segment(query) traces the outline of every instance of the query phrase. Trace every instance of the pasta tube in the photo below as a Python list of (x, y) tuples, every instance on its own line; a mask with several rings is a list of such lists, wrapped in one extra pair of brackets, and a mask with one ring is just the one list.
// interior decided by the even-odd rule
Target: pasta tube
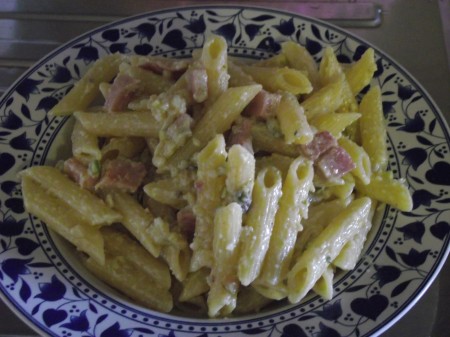
[(242, 238), (243, 245), (240, 256), (238, 268), (238, 273), (239, 279), (244, 286), (248, 285), (258, 277), (263, 263), (264, 258), (268, 250), (276, 213), (278, 208), (278, 203), (281, 196), (281, 189), (282, 185), (281, 174), (277, 168), (270, 167), (259, 172), (256, 178), (252, 196), (252, 205), (247, 215), (245, 223), (245, 231)]
[(287, 284), (288, 288), (288, 298), (290, 302), (297, 303), (312, 289), (314, 285), (325, 271), (330, 263), (337, 257), (342, 248), (364, 224), (370, 211), (371, 203), (370, 198), (363, 197), (350, 203), (348, 207), (338, 214), (324, 230), (314, 239), (310, 243), (304, 252), (301, 254), (288, 274)]

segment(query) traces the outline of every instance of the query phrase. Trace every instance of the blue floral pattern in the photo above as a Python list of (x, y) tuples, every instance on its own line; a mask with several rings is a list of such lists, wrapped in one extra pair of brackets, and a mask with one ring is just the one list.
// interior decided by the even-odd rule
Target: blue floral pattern
[(304, 17), (265, 9), (211, 6), (200, 8), (192, 7), (146, 14), (107, 25), (83, 36), (57, 50), (29, 70), (0, 100), (0, 289), (10, 304), (18, 309), (38, 330), (53, 336), (104, 337), (157, 336), (161, 337), (252, 336), (312, 337), (367, 336), (380, 332), (396, 317), (402, 314), (427, 287), (447, 256), (449, 244), (450, 177), (449, 134), (442, 117), (424, 91), (408, 74), (386, 55), (376, 51), (378, 68), (373, 82), (381, 87), (388, 130), (389, 166), (395, 176), (405, 179), (411, 188), (414, 204), (412, 212), (401, 212), (387, 207), (380, 216), (380, 226), (370, 235), (366, 251), (353, 272), (337, 274), (334, 300), (327, 301), (311, 295), (298, 305), (283, 305), (257, 315), (223, 321), (203, 321), (160, 314), (133, 304), (89, 275), (77, 261), (76, 254), (70, 246), (48, 231), (45, 224), (25, 212), (17, 173), (28, 166), (54, 162), (60, 148), (64, 146), (64, 133), (71, 118), (51, 118), (47, 113), (69, 90), (95, 60), (107, 54), (116, 52), (188, 58), (194, 49), (200, 48), (209, 34), (218, 34), (226, 37), (231, 55), (254, 58), (268, 57), (279, 51), (281, 42), (288, 40), (299, 41), (319, 61), (325, 47), (332, 46), (341, 62), (348, 63), (358, 59), (370, 45), (332, 26)]

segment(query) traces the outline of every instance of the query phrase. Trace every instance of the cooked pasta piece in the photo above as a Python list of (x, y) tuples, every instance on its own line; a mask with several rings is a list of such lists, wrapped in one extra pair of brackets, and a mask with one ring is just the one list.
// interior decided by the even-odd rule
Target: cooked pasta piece
[(104, 266), (105, 262), (104, 245), (103, 238), (98, 227), (94, 227), (84, 221), (80, 213), (73, 209), (68, 207), (61, 199), (49, 193), (41, 186), (29, 177), (25, 175), (22, 179), (22, 189), (25, 209), (30, 213), (37, 217), (46, 223), (49, 228), (63, 237), (74, 245), (79, 250), (87, 254), (99, 264)]
[(342, 248), (365, 224), (370, 211), (371, 203), (370, 198), (362, 197), (351, 202), (348, 207), (338, 214), (322, 232), (314, 239), (309, 244), (305, 251), (299, 256), (294, 265), (288, 274), (288, 298), (290, 302), (297, 303), (311, 290), (326, 270), (328, 266), (339, 254)]
[(362, 99), (360, 105), (361, 118), (360, 119), (360, 128), (362, 144), (363, 147), (369, 156), (373, 172), (378, 172), (386, 170), (388, 158), (386, 142), (387, 140), (386, 127), (383, 112), (381, 96), (381, 89), (377, 86), (372, 86)]
[(198, 168), (196, 185), (197, 191), (197, 198), (193, 210), (196, 215), (195, 234), (191, 247), (193, 254), (190, 271), (195, 271), (203, 267), (212, 267), (214, 259), (212, 247), (213, 241), (214, 227), (212, 226), (216, 209), (222, 205), (222, 193), (225, 187), (225, 167), (227, 155), (225, 147), (225, 141), (223, 135), (219, 134), (211, 140), (203, 150), (198, 154)]
[(42, 186), (47, 191), (55, 196), (72, 209), (76, 210), (87, 223), (93, 225), (108, 225), (121, 220), (121, 214), (109, 207), (104, 201), (94, 194), (87, 190), (82, 188), (57, 169), (53, 167), (45, 166), (34, 166), (22, 171), (21, 175), (32, 179)]
[(240, 205), (236, 203), (231, 203), (226, 206), (218, 208), (215, 214), (214, 221), (214, 227), (213, 250), (214, 262), (211, 274), (211, 288), (208, 294), (208, 313), (211, 318), (222, 314), (229, 314), (235, 309), (239, 284), (237, 273), (237, 267), (239, 256), (239, 243), (242, 224), (242, 209)]
[(89, 112), (77, 111), (73, 114), (83, 127), (90, 134), (102, 137), (157, 137), (160, 127), (154, 116), (147, 111), (139, 112), (123, 112), (111, 114), (112, 113)]
[(282, 183), (280, 171), (272, 166), (259, 172), (256, 178), (252, 195), (252, 204), (246, 218), (244, 230), (242, 237), (243, 246), (240, 255), (238, 267), (238, 276), (240, 281), (244, 286), (248, 285), (258, 277), (266, 254), (268, 250), (278, 204), (281, 194)]
[(282, 195), (279, 203), (280, 205), (275, 217), (275, 221), (272, 234), (270, 240), (269, 248), (265, 257), (261, 272), (256, 282), (268, 285), (275, 286), (284, 280), (288, 272), (290, 265), (298, 232), (302, 229), (301, 222), (302, 218), (307, 218), (309, 205), (308, 198), (310, 192), (314, 189), (313, 184), (314, 171), (312, 162), (301, 157), (293, 161), (290, 166), (282, 187)]

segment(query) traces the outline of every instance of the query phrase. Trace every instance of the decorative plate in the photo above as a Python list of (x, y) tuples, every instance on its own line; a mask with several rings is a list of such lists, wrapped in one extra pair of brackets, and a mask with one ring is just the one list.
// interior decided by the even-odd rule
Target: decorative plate
[(104, 26), (77, 38), (47, 56), (30, 69), (5, 93), (0, 102), (0, 291), (5, 302), (41, 334), (62, 337), (127, 337), (162, 336), (179, 337), (222, 336), (290, 336), (303, 337), (372, 336), (383, 332), (405, 313), (422, 295), (435, 277), (449, 252), (450, 178), (449, 132), (443, 117), (421, 86), (402, 68), (375, 47), (378, 69), (373, 80), (381, 87), (388, 130), (389, 165), (395, 176), (404, 178), (410, 187), (414, 203), (412, 212), (405, 213), (386, 207), (366, 246), (364, 255), (353, 272), (339, 274), (334, 285), (335, 296), (330, 302), (311, 295), (297, 305), (287, 305), (251, 316), (221, 320), (184, 318), (160, 313), (137, 306), (87, 274), (68, 245), (48, 231), (44, 223), (25, 212), (17, 173), (30, 165), (52, 164), (62, 157), (71, 119), (49, 117), (47, 113), (97, 58), (115, 52), (186, 57), (203, 44), (209, 33), (225, 36), (231, 54), (251, 58), (265, 58), (280, 50), (280, 41), (291, 40), (301, 42), (319, 62), (325, 46), (332, 46), (342, 63), (358, 60), (369, 44), (329, 24), (295, 14), (260, 8), (213, 6), (164, 10), (140, 15)]

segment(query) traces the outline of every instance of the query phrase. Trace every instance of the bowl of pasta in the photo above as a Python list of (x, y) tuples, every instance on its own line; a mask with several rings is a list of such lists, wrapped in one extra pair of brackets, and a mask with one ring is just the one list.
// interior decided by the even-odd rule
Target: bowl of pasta
[(414, 304), (436, 275), (448, 254), (450, 225), (445, 219), (448, 209), (449, 133), (444, 119), (423, 88), (407, 72), (376, 47), (332, 25), (300, 15), (270, 9), (228, 6), (206, 6), (161, 10), (111, 23), (70, 41), (35, 64), (5, 94), (0, 101), (1, 172), (0, 211), (0, 291), (4, 300), (40, 333), (53, 336), (308, 336), (372, 336), (384, 331)]

